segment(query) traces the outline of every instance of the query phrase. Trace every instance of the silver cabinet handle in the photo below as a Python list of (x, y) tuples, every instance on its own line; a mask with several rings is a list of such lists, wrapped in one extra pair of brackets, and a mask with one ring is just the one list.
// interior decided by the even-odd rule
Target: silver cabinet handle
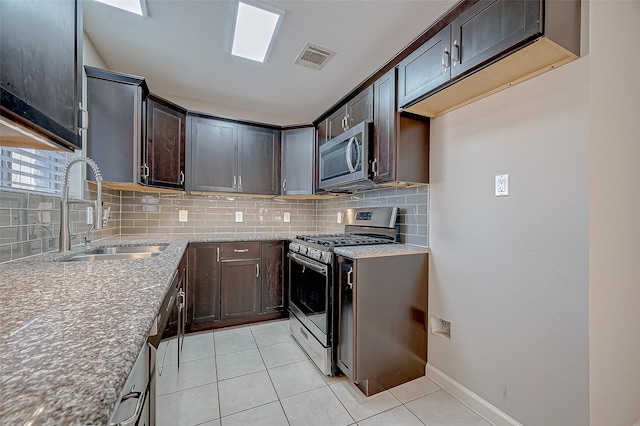
[(146, 163), (141, 166), (142, 172), (142, 178), (148, 178), (150, 173), (150, 170), (147, 164)]
[(373, 175), (376, 176), (378, 175), (377, 158), (373, 158), (375, 159), (372, 162), (371, 167)]
[(349, 289), (352, 289), (353, 287), (352, 277), (353, 271), (353, 267), (350, 267), (349, 271), (347, 273), (347, 285)]
[(457, 40), (456, 39), (453, 43), (453, 49), (454, 47), (453, 56), (453, 66), (457, 66), (455, 65), (460, 62), (460, 47)]
[(89, 114), (87, 109), (82, 107), (82, 103), (79, 103), (79, 104), (78, 108), (81, 113), (81, 119), (82, 123), (81, 124), (78, 128), (78, 134), (81, 135), (84, 131), (88, 129), (89, 123)]
[(345, 131), (349, 129), (350, 127), (350, 118), (348, 114), (345, 117)]
[(183, 171), (180, 171), (180, 183), (181, 185), (184, 184), (185, 179), (185, 175)]
[(216, 247), (216, 258), (217, 262), (220, 262), (220, 247)]
[(240, 174), (238, 177), (238, 190), (241, 191), (242, 191), (242, 178)]
[(144, 401), (146, 398), (146, 392), (144, 395), (140, 392), (133, 392), (133, 387), (131, 392), (125, 395), (121, 398), (121, 402), (125, 401), (129, 399), (138, 399), (135, 411), (130, 417), (121, 422), (117, 423), (111, 423), (110, 426), (133, 426), (138, 419), (144, 406)]
[(178, 307), (180, 311), (185, 307), (186, 293), (181, 289), (178, 294), (179, 298), (180, 298), (179, 300)]
[(286, 179), (283, 179), (282, 187), (283, 191), (286, 191)]
[(449, 52), (447, 48), (445, 48), (443, 52), (442, 59), (442, 64), (443, 70), (445, 73), (448, 69), (450, 64), (450, 56)]
[(258, 263), (256, 263), (256, 277), (259, 277), (260, 273), (260, 268)]
[(356, 166), (355, 167), (352, 161), (351, 148), (353, 144), (355, 144), (357, 149), (356, 148), (357, 156), (356, 165), (358, 164), (360, 160), (360, 150), (355, 136), (351, 137), (347, 145), (346, 152), (346, 157), (347, 165), (351, 173), (354, 173), (356, 170)]
[(249, 249), (234, 249), (234, 252), (237, 253), (244, 253), (249, 251)]
[(235, 189), (236, 187), (236, 177), (234, 174), (233, 179), (233, 184), (232, 188)]

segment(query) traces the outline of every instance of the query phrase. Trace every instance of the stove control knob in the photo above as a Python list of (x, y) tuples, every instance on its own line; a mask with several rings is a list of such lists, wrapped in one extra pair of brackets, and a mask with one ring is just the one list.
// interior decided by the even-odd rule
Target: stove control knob
[(301, 245), (299, 247), (299, 252), (302, 254), (307, 254), (308, 248), (308, 247)]
[(318, 259), (318, 256), (320, 253), (317, 249), (309, 248), (307, 252), (307, 255), (313, 259)]
[(320, 260), (324, 263), (327, 264), (331, 264), (333, 256), (331, 252), (323, 252)]
[(300, 250), (300, 245), (297, 243), (293, 243), (292, 241), (289, 246), (289, 250), (292, 252), (299, 252)]

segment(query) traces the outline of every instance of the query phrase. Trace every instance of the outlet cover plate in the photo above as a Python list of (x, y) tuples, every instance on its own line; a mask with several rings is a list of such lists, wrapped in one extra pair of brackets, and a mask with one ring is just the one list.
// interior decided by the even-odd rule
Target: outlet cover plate
[(284, 212), (283, 215), (283, 222), (288, 223), (289, 223), (291, 219), (290, 218), (290, 212)]
[(186, 210), (179, 210), (179, 222), (188, 222), (188, 211)]
[(495, 175), (495, 197), (505, 196), (509, 196), (509, 177), (508, 173), (503, 175)]
[(235, 214), (235, 222), (239, 223), (242, 222), (243, 222), (243, 212), (241, 211), (236, 211)]

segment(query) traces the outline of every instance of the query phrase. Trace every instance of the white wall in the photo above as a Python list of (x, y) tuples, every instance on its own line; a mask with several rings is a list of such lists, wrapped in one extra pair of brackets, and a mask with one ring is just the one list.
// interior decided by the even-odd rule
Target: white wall
[[(589, 151), (588, 81), (588, 56), (431, 121), (430, 236), (429, 313), (451, 321), (451, 341), (429, 335), (429, 363), (517, 421), (527, 426), (542, 425), (584, 426), (589, 423), (588, 261)], [(510, 174), (511, 196), (500, 198), (494, 196), (494, 175)]]
[(95, 67), (104, 69), (108, 69), (107, 65), (96, 49), (94, 45), (88, 36), (86, 32), (83, 33), (83, 64)]
[(590, 34), (589, 89), (591, 148), (590, 205), (590, 363), (591, 425), (629, 426), (640, 419), (640, 262), (638, 245), (640, 241), (640, 73), (640, 1), (595, 1), (590, 1)]

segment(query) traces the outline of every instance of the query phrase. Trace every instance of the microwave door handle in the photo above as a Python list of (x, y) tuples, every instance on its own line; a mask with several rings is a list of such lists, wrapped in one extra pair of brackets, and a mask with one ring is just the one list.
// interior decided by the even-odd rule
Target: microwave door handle
[(356, 143), (356, 139), (354, 135), (353, 137), (351, 137), (347, 145), (346, 150), (346, 157), (347, 165), (351, 173), (355, 173), (355, 167), (353, 166), (351, 152), (351, 148), (354, 143)]

